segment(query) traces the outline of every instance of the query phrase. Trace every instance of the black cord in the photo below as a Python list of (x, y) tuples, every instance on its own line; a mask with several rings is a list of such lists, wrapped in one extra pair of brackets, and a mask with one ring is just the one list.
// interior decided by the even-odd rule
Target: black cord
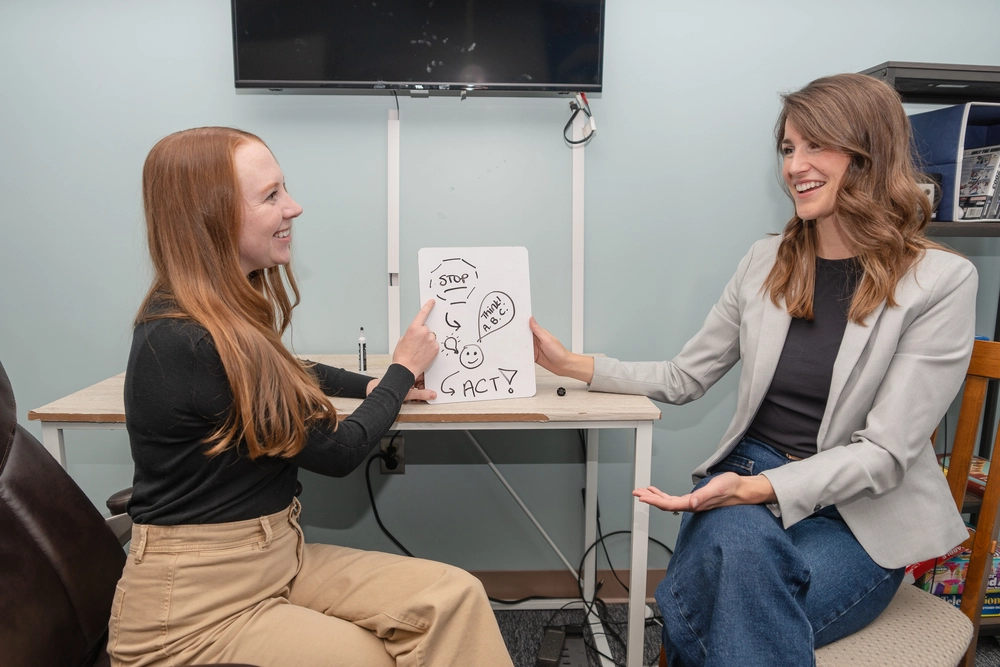
[[(587, 556), (599, 543), (608, 538), (618, 535), (627, 534), (631, 534), (632, 530), (618, 530), (610, 533), (595, 541), (588, 547), (584, 553), (579, 570), (582, 571), (583, 563)], [(665, 550), (669, 555), (673, 556), (673, 551), (663, 543), (656, 539), (648, 536), (648, 540), (656, 544)]]
[[(381, 458), (387, 462), (394, 460), (391, 455), (380, 451), (374, 454), (368, 459), (365, 472), (366, 484), (371, 505), (377, 524), (384, 534), (408, 557), (415, 557), (385, 526), (381, 520), (375, 500), (370, 475), (370, 470), (372, 462)], [(528, 596), (514, 600), (508, 600), (489, 597), (489, 601), (499, 604), (514, 605), (529, 601), (559, 599), (549, 596)], [(392, 448), (394, 440), (399, 436), (399, 430), (391, 436), (389, 448)]]
[[(607, 637), (617, 641), (622, 651), (627, 653), (628, 647), (627, 641), (611, 626), (615, 624), (609, 620), (609, 615), (606, 602), (595, 597), (595, 605), (597, 608), (597, 615), (604, 630), (603, 634)], [(595, 637), (597, 633), (594, 633)]]
[[(376, 506), (370, 476), (370, 470), (372, 462), (382, 459), (391, 460), (391, 457), (381, 452), (377, 452), (368, 459), (366, 466), (365, 475), (367, 488), (371, 506), (378, 525), (382, 531), (406, 556), (413, 557), (413, 554), (400, 543), (388, 530), (382, 522)], [(398, 430), (390, 440), (389, 447), (392, 447), (392, 443), (398, 435)]]
[[(630, 592), (628, 587), (619, 576), (613, 564), (607, 549), (600, 521), (600, 508), (598, 499), (596, 506), (596, 524), (598, 537), (597, 541), (601, 544), (603, 550), (609, 567), (614, 577), (627, 594)], [(586, 440), (583, 429), (579, 429), (578, 433), (584, 453), (584, 459), (586, 462)], [(670, 548), (654, 539), (655, 538), (648, 538), (661, 546), (672, 556), (673, 552)]]
[[(577, 580), (579, 596), (585, 606), (585, 618), (589, 618), (592, 612), (596, 615), (606, 630), (605, 634), (618, 642), (627, 653), (627, 642), (611, 626), (624, 623), (607, 619), (607, 612), (606, 603), (597, 596), (603, 582), (595, 585), (594, 598), (589, 601), (585, 598), (583, 591), (583, 571), (584, 563), (588, 555), (599, 543), (603, 543), (607, 538), (624, 534), (631, 534), (632, 530), (619, 530), (600, 537), (585, 550), (578, 569), (578, 576)], [(661, 547), (671, 555), (673, 554), (672, 550), (664, 544), (654, 538), (650, 537), (648, 539)], [(614, 662), (613, 658), (597, 651), (596, 647), (592, 648), (601, 655)]]
[(597, 520), (596, 518), (598, 539), (601, 543), (605, 557), (612, 574), (619, 584), (625, 591), (627, 593), (629, 593), (629, 587), (622, 581), (613, 565), (604, 540), (600, 520), (600, 513), (599, 502), (597, 505)]
[[(589, 618), (592, 613), (596, 615), (604, 626), (605, 622), (606, 609), (604, 616), (599, 610), (594, 612), (594, 607), (606, 604), (597, 598), (596, 594), (602, 585), (598, 584), (595, 588), (595, 600), (588, 601), (581, 596), (579, 601), (583, 603), (583, 622), (579, 625), (583, 628), (590, 628)], [(611, 661), (617, 667), (625, 667), (624, 663), (615, 660), (613, 656), (605, 654), (598, 649), (596, 645), (586, 641), (586, 634), (584, 634), (584, 644), (587, 649)], [(569, 601), (554, 612), (542, 627), (560, 627), (552, 625), (557, 615), (565, 611), (569, 605), (578, 603), (576, 599)], [(604, 631), (605, 635), (612, 636), (621, 643), (623, 650), (627, 653), (627, 644), (616, 634), (610, 634)], [(591, 627), (591, 636), (596, 635)], [(560, 626), (565, 629), (566, 625)]]
[(589, 120), (593, 118), (585, 93), (579, 93), (569, 104), (573, 112), (569, 120), (564, 127), (563, 133), (564, 139), (571, 146), (585, 144), (592, 140), (596, 133), (596, 126), (591, 122), (592, 131), (580, 140), (573, 140), (569, 134), (573, 123), (578, 114), (582, 112)]
[[(614, 659), (615, 658), (600, 651), (595, 644), (588, 642), (586, 638), (586, 629), (589, 628), (592, 636), (596, 636), (588, 621), (590, 615), (593, 611), (594, 603), (581, 598), (581, 601), (585, 606), (583, 610), (584, 614), (583, 619), (579, 626), (584, 630), (583, 639), (586, 649), (595, 653), (599, 656), (608, 659), (617, 667), (625, 667), (625, 664)], [(567, 623), (560, 626), (554, 626), (553, 622), (557, 615), (565, 611), (568, 606), (572, 604), (576, 604), (577, 600), (574, 599), (553, 612), (543, 627), (561, 627), (565, 630)], [(599, 612), (596, 614), (603, 624), (605, 621)], [(607, 634), (606, 632), (600, 634)]]
[(391, 90), (394, 97), (397, 109), (397, 118), (398, 118), (400, 111), (397, 92), (395, 90)]
[(589, 118), (592, 116), (589, 110), (581, 107), (575, 106), (575, 103), (571, 103), (575, 107), (569, 120), (564, 127), (563, 133), (565, 141), (571, 145), (587, 144), (594, 136), (596, 132), (592, 132), (579, 140), (574, 140), (570, 138), (569, 132), (573, 122), (577, 115), (582, 112)]

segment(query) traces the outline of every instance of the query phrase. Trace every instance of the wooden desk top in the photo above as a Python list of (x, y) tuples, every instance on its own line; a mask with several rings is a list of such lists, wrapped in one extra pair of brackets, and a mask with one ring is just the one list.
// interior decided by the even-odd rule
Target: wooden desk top
[[(586, 383), (569, 378), (558, 377), (536, 365), (536, 395), (532, 397), (433, 405), (417, 402), (404, 404), (396, 423), (548, 422), (650, 421), (661, 419), (660, 410), (647, 397), (594, 392), (588, 392)], [(123, 392), (125, 373), (115, 376), (29, 412), (28, 419), (46, 422), (125, 423)], [(356, 355), (318, 355), (301, 355), (311, 360), (352, 370), (357, 363)], [(369, 368), (366, 374), (380, 378), (390, 363), (390, 355), (368, 355)], [(361, 399), (333, 398), (332, 402), (339, 415), (348, 416), (360, 404)], [(565, 396), (557, 396), (558, 386), (566, 389)]]

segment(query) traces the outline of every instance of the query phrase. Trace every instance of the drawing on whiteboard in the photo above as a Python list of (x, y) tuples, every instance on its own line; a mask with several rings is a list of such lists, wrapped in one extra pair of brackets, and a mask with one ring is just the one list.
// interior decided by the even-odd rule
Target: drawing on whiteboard
[(460, 357), (460, 362), (462, 366), (468, 369), (473, 369), (479, 367), (484, 362), (484, 356), (481, 347), (476, 344), (470, 344), (463, 347)]
[(480, 323), (479, 332), (480, 343), (485, 336), (507, 325), (514, 319), (515, 309), (513, 302), (508, 295), (502, 292), (496, 291), (486, 295), (481, 304), (479, 310)]
[(419, 251), (418, 258), (422, 302), (432, 297), (439, 302), (426, 322), (440, 339), (441, 353), (425, 374), (425, 384), (438, 390), (438, 398), (430, 402), (450, 402), (533, 396), (535, 391), (534, 358), (531, 334), (527, 323), (531, 312), (527, 260), (527, 251), (523, 248), (424, 248)]
[(452, 352), (457, 355), (459, 352), (458, 347), (459, 339), (455, 336), (447, 336), (442, 343), (442, 352)]
[[(514, 377), (518, 371), (513, 369), (507, 369), (499, 368), (499, 370), (509, 385), (511, 385), (513, 381)], [(512, 387), (508, 388), (508, 393), (513, 393), (513, 388)]]

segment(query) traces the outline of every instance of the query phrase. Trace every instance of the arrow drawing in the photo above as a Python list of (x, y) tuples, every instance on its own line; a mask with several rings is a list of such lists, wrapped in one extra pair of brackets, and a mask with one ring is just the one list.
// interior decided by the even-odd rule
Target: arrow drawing
[(445, 389), (444, 386), (448, 379), (459, 373), (461, 371), (457, 371), (445, 377), (442, 381), (440, 387), (442, 392), (446, 393), (453, 396), (456, 393), (454, 389), (448, 388), (450, 389)]

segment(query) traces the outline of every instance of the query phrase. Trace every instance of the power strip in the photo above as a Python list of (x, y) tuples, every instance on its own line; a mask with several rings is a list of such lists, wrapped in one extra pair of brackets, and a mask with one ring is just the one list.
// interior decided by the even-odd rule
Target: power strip
[(588, 661), (584, 639), (582, 634), (572, 634), (568, 632), (564, 644), (560, 662), (558, 663), (559, 667), (588, 667), (589, 663)]

